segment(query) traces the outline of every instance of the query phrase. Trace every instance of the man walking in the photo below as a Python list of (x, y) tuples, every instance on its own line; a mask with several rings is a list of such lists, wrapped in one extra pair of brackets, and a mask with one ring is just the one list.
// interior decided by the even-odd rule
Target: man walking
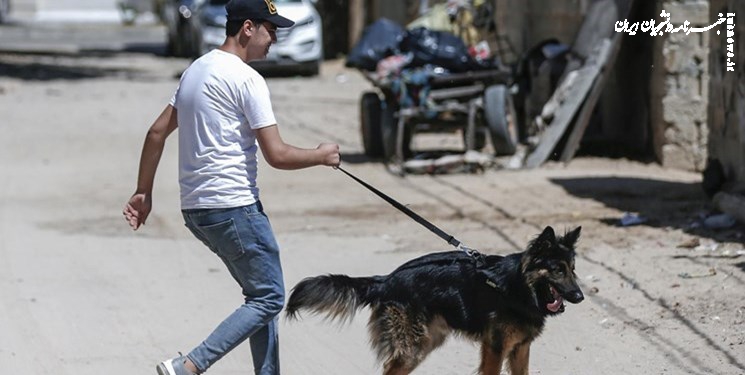
[(284, 286), (278, 246), (260, 201), (257, 180), (257, 149), (261, 151), (268, 164), (277, 169), (297, 169), (320, 165), (338, 166), (340, 162), (339, 145), (324, 142), (314, 149), (301, 149), (285, 143), (279, 133), (265, 79), (246, 63), (253, 60), (265, 58), (272, 43), (276, 42), (276, 28), (293, 26), (293, 22), (279, 15), (271, 0), (230, 0), (227, 5), (226, 39), (220, 47), (195, 60), (183, 74), (179, 85), (171, 101), (149, 129), (142, 149), (136, 190), (122, 211), (130, 226), (136, 230), (145, 222), (152, 208), (151, 197), (155, 173), (167, 138), (178, 126), (179, 154), (179, 177), (182, 215), (189, 230), (222, 260), (242, 290), (246, 302), (221, 322), (205, 340), (185, 356), (167, 360), (156, 367), (159, 375), (186, 375), (202, 373), (244, 340), (249, 338), (255, 374), (279, 374), (277, 317), (284, 304)]

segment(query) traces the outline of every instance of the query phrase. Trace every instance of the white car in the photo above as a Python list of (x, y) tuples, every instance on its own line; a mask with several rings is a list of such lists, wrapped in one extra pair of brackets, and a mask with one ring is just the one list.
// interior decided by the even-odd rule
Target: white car
[[(269, 68), (273, 67), (286, 68), (298, 68), (306, 75), (317, 75), (323, 55), (322, 21), (311, 0), (273, 0), (279, 14), (295, 22), (291, 28), (278, 28), (277, 33), (277, 41), (271, 48), (266, 60), (252, 62), (251, 65), (260, 68)], [(225, 38), (225, 28), (226, 16), (225, 5), (228, 0), (207, 0), (198, 12), (202, 31), (201, 54), (205, 53), (222, 44)]]

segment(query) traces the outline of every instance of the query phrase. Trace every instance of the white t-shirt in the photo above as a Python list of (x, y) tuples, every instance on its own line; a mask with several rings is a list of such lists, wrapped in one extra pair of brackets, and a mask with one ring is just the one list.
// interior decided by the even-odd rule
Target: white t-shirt
[(257, 143), (254, 130), (276, 124), (271, 104), (269, 91), (264, 78), (236, 55), (215, 49), (193, 62), (183, 74), (171, 103), (177, 110), (179, 142), (179, 178), (182, 209), (209, 208), (227, 208), (252, 204), (259, 200), (259, 190), (256, 183), (257, 175)]

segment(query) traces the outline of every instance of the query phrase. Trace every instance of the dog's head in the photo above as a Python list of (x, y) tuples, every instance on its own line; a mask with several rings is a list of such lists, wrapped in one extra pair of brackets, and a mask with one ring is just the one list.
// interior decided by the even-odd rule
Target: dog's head
[(548, 225), (537, 238), (530, 243), (521, 260), (521, 269), (528, 286), (532, 289), (537, 308), (547, 315), (554, 315), (565, 311), (564, 300), (577, 304), (585, 298), (578, 285), (574, 271), (574, 264), (575, 246), (580, 234), (581, 226), (568, 232), (563, 236), (556, 236), (553, 229)]

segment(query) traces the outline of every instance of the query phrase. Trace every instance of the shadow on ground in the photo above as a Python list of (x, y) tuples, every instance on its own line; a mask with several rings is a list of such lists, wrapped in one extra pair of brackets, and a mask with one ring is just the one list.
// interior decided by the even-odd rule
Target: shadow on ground
[[(640, 225), (662, 228), (677, 228), (694, 235), (711, 238), (721, 242), (744, 242), (742, 226), (726, 229), (709, 229), (701, 225), (702, 215), (711, 213), (713, 209), (702, 189), (700, 183), (685, 183), (651, 179), (624, 177), (586, 177), (582, 178), (555, 178), (550, 181), (560, 186), (570, 194), (581, 198), (592, 199), (612, 208), (625, 212), (636, 213), (647, 221)], [(620, 225), (620, 216), (599, 219), (604, 223), (610, 225)]]
[(112, 58), (123, 53), (160, 56), (164, 56), (166, 46), (162, 43), (131, 43), (126, 45), (121, 50), (91, 49), (85, 49), (68, 52), (45, 52), (5, 53), (0, 56), (0, 76), (30, 81), (75, 80), (93, 79), (104, 77), (124, 77), (134, 79), (143, 75), (150, 76), (146, 73), (147, 67), (139, 66), (111, 66), (107, 67), (94, 59), (103, 59)]
[(48, 63), (33, 62), (29, 63), (25, 62), (13, 63), (0, 61), (0, 76), (30, 81), (72, 80), (98, 78), (108, 76), (132, 76), (140, 72), (136, 69), (124, 68), (104, 68), (84, 65), (70, 66)]

